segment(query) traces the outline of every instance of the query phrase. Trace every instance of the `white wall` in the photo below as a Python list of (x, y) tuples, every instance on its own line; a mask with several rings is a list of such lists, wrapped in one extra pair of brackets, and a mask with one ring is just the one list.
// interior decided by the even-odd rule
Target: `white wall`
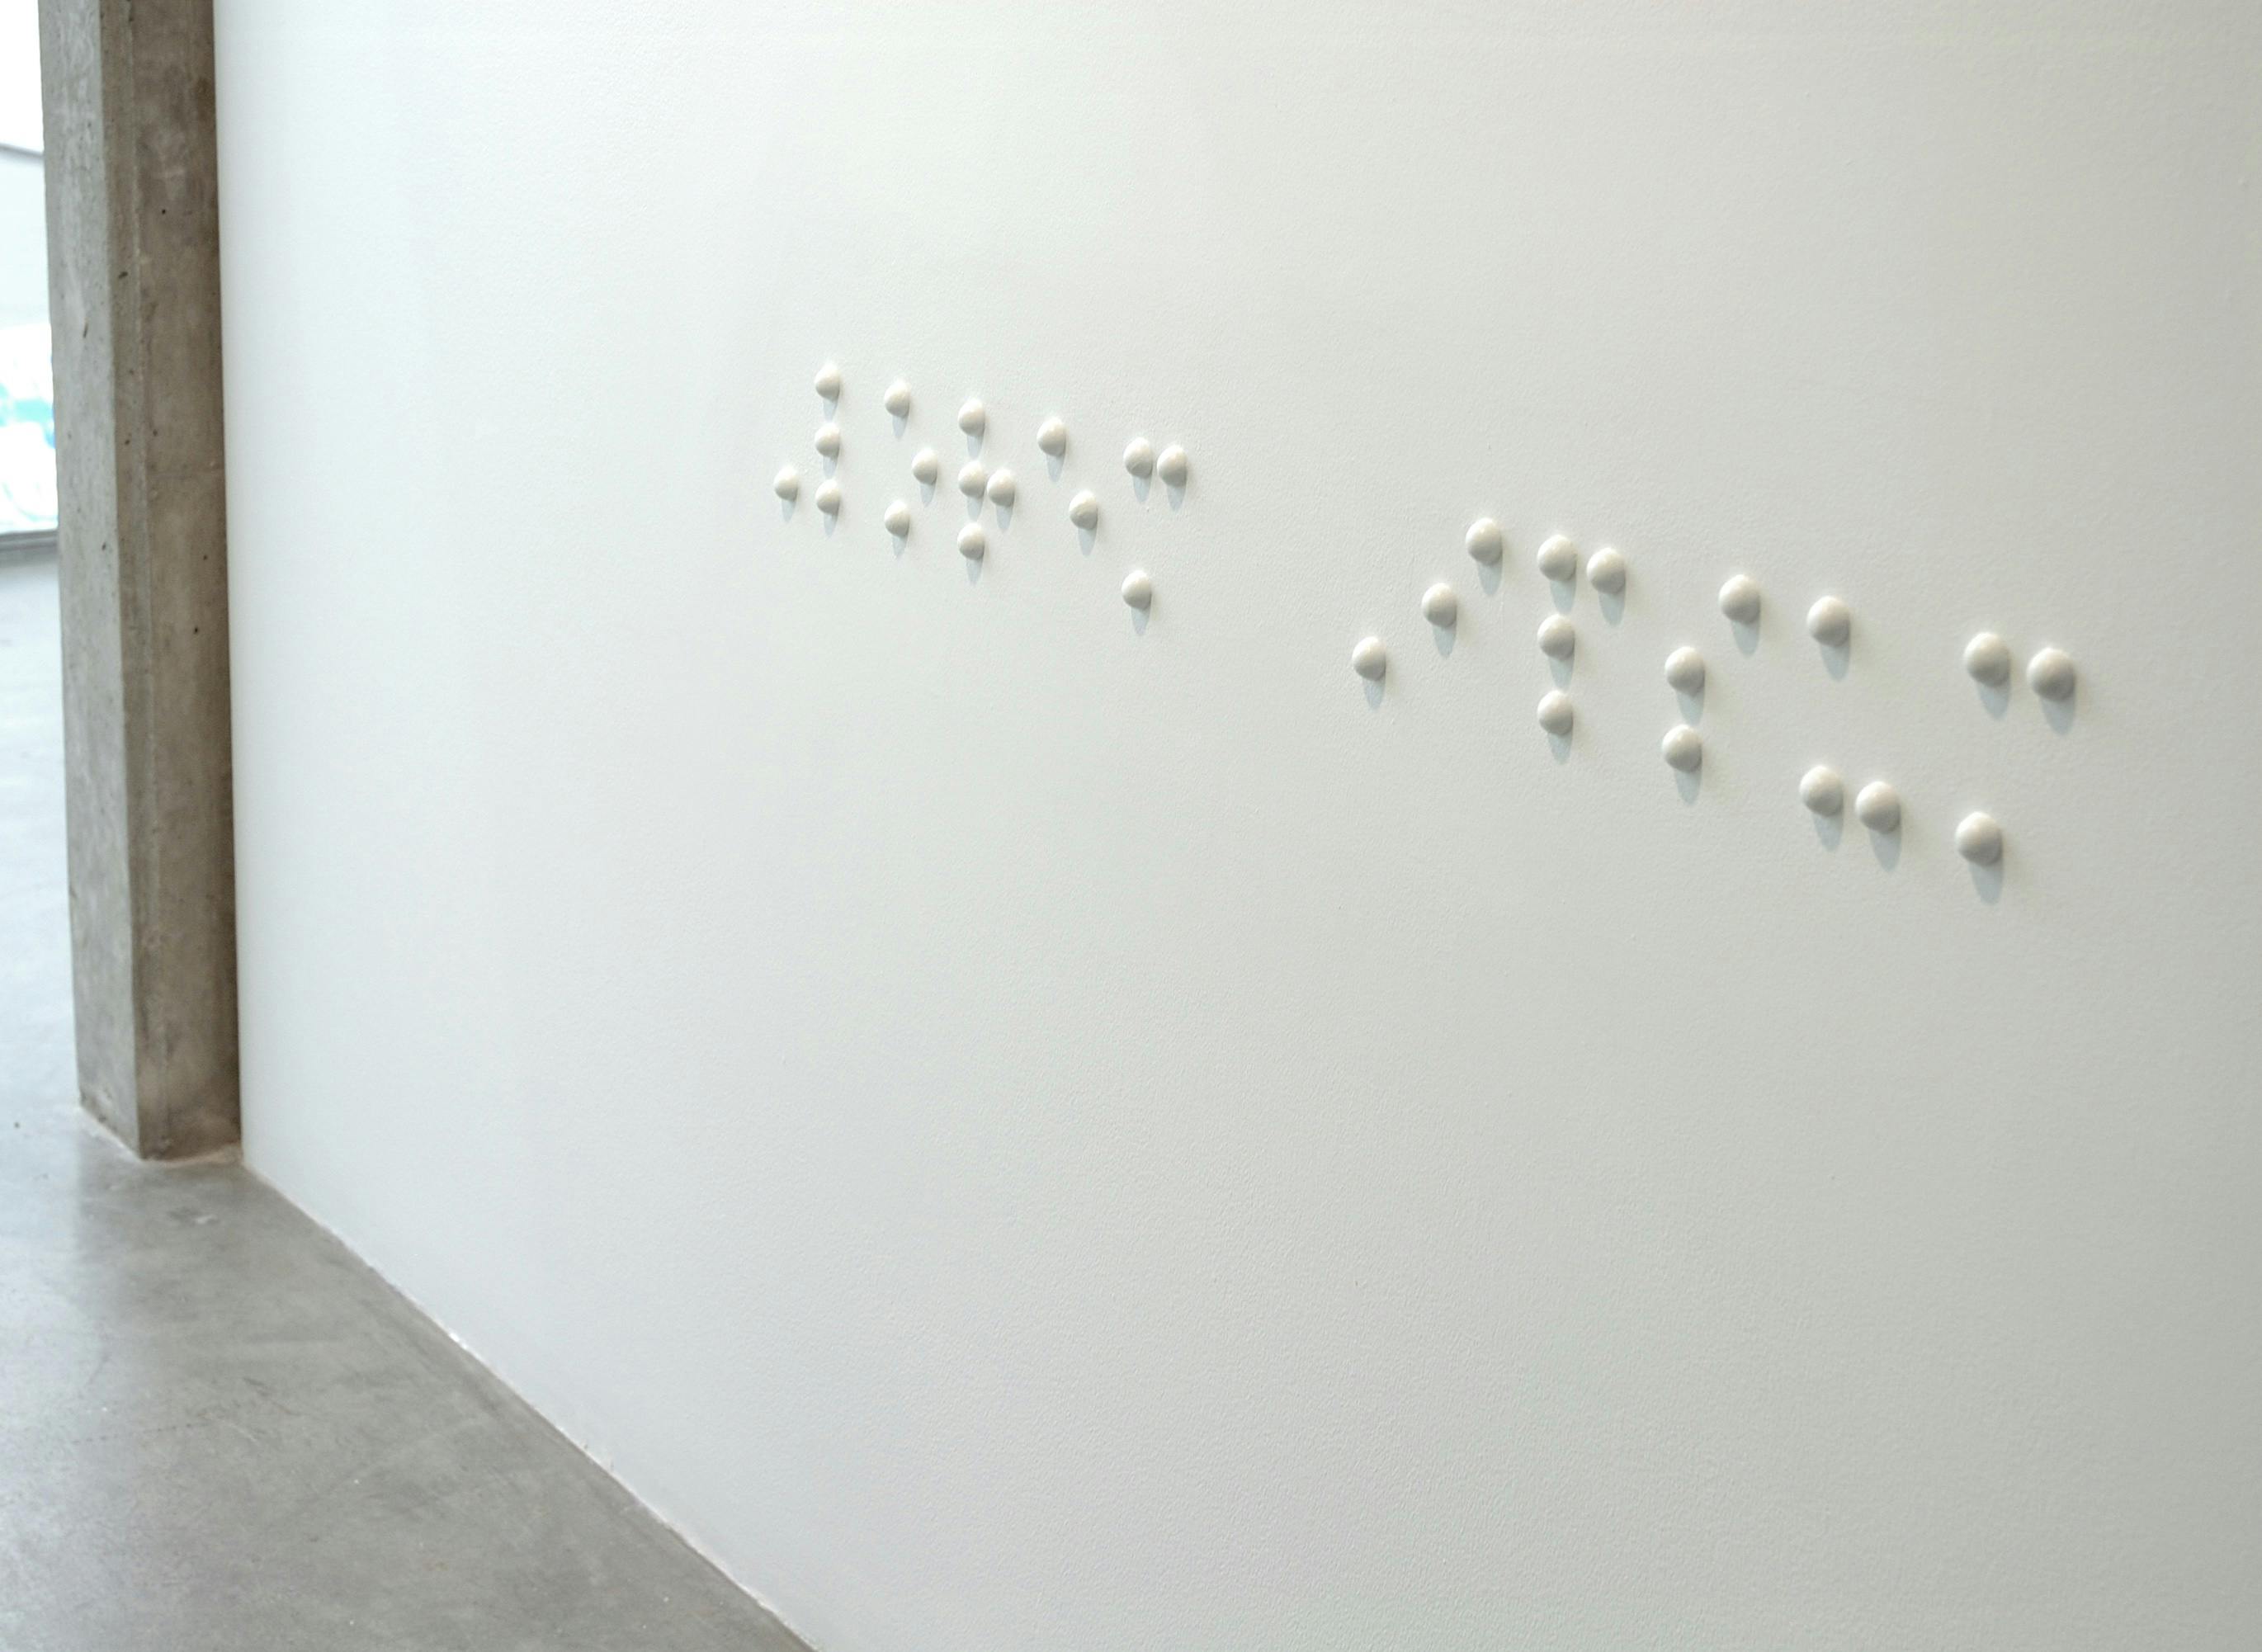
[[(2233, 1648), (2262, 1641), (2262, 1030), (2254, 643), (2262, 612), (2262, 18), (2251, 4), (1765, 5), (804, 4), (220, 1), (246, 1141), (251, 1164), (353, 1244), (826, 1652), (1538, 1647)], [(949, 546), (961, 504), (947, 486), (895, 555), (878, 518), (968, 392), (986, 396), (1024, 503), (976, 583)], [(1537, 727), (1541, 534), (1622, 547), (1633, 582), (1615, 621), (1578, 592), (1577, 736), (1560, 763)], [(1815, 761), (1898, 783), (1910, 811), (1898, 855), (1819, 838), (1793, 786)], [(2058, 727), (2022, 685), (1992, 713), (1957, 663), (1979, 626), (2075, 653), (2083, 687)], [(839, 531), (769, 495), (782, 458), (815, 473), (813, 369), (832, 355), (849, 374)], [(1702, 789), (1684, 801), (1656, 749), (1675, 711), (1660, 663), (1686, 640), (1711, 658)], [(1133, 499), (1116, 456), (1135, 431), (1190, 447), (1185, 504)], [(1826, 590), (1855, 610), (1850, 670), (1833, 680), (1797, 617)], [(1770, 599), (1754, 653), (1733, 646), (1712, 593), (1740, 568)], [(2000, 882), (1971, 875), (1949, 834), (1977, 806), (2009, 832)], [(1414, 610), (1434, 578), (1459, 583), (1467, 617), (1444, 658)], [(1495, 592), (1459, 549), (1481, 510), (1516, 546)], [(1370, 630), (1395, 651), (1379, 708), (1346, 667)], [(1114, 594), (1134, 565), (1160, 592), (1143, 636)], [(1062, 514), (1086, 484), (1107, 513), (1087, 555)], [(1075, 440), (1056, 482), (1030, 438), (1056, 410)], [(901, 439), (877, 400), (900, 372), (919, 397)]]

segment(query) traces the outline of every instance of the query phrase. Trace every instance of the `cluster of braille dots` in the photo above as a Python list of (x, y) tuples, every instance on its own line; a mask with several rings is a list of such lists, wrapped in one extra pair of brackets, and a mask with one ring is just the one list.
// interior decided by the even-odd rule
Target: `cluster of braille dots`
[[(989, 554), (989, 536), (978, 516), (985, 501), (1003, 524), (1018, 500), (1018, 480), (1010, 467), (988, 468), (979, 457), (969, 458), (957, 473), (957, 486), (974, 513), (957, 535), (957, 550), (970, 562), (980, 562)], [(1142, 436), (1130, 442), (1122, 458), (1126, 470), (1139, 484), (1157, 477), (1172, 490), (1184, 488), (1191, 467), (1185, 449), (1174, 442), (1158, 450)], [(1100, 517), (1100, 500), (1088, 488), (1075, 493), (1066, 511), (1071, 524), (1086, 534), (1096, 531)], [(1134, 569), (1121, 584), (1122, 601), (1142, 615), (1152, 608), (1154, 583), (1145, 569)], [(959, 410), (956, 423), (976, 449), (983, 445), (989, 412), (979, 399), (969, 399)], [(1067, 425), (1056, 416), (1046, 419), (1036, 432), (1036, 447), (1051, 460), (1063, 458), (1070, 443)], [(836, 412), (843, 387), (843, 374), (837, 364), (828, 362), (816, 374), (812, 386), (829, 415)], [(922, 447), (911, 461), (911, 477), (924, 488), (933, 488), (940, 478), (943, 461), (932, 447)], [(898, 497), (883, 512), (882, 525), (898, 542), (909, 538), (915, 520), (908, 500)], [(844, 441), (839, 422), (829, 415), (815, 432), (814, 449), (829, 464), (839, 457)], [(898, 378), (883, 392), (882, 406), (895, 420), (907, 419), (913, 400), (910, 384)], [(837, 518), (842, 508), (841, 488), (830, 475), (816, 489), (812, 501), (828, 518)], [(789, 505), (798, 500), (803, 481), (798, 468), (788, 462), (773, 481), (775, 494)]]
[[(2035, 652), (2026, 666), (2027, 683), (2040, 697), (2060, 703), (2071, 700), (2078, 683), (2075, 663), (2064, 651), (2050, 646)], [(1898, 833), (1904, 811), (1898, 790), (1887, 780), (1874, 779), (1862, 785), (1854, 796), (1854, 812), (1862, 825), (1881, 836)], [(2007, 642), (1993, 631), (1971, 637), (1963, 654), (1965, 671), (1983, 686), (1999, 687), (2008, 682), (2015, 662)], [(1992, 865), (2003, 855), (2004, 833), (1992, 815), (1977, 811), (1963, 816), (1954, 834), (1957, 852), (1976, 865)], [(1803, 805), (1818, 816), (1836, 817), (1845, 809), (1846, 785), (1836, 769), (1819, 764), (1801, 776), (1797, 790)], [(1826, 595), (1812, 604), (1805, 620), (1810, 636), (1827, 648), (1844, 648), (1852, 638), (1853, 613), (1842, 598)], [(1741, 574), (1730, 577), (1718, 592), (1719, 610), (1733, 625), (1753, 627), (1760, 618), (1763, 600), (1758, 582)], [(1663, 761), (1678, 772), (1694, 775), (1704, 764), (1704, 741), (1697, 730), (1684, 722), (1668, 729), (1660, 745)], [(1561, 585), (1576, 581), (1580, 566), (1578, 547), (1567, 536), (1555, 535), (1541, 545), (1535, 559), (1543, 576)], [(1705, 687), (1706, 662), (1696, 647), (1682, 646), (1668, 656), (1663, 671), (1668, 684), (1682, 696), (1695, 696)], [(1613, 547), (1596, 551), (1585, 564), (1588, 584), (1606, 596), (1623, 594), (1629, 574), (1624, 557)], [(1489, 567), (1501, 564), (1507, 548), (1503, 532), (1496, 520), (1481, 517), (1468, 529), (1465, 545), (1473, 559)], [(1574, 726), (1575, 711), (1570, 694), (1559, 688), (1543, 696), (1537, 709), (1538, 722), (1549, 736), (1567, 740)], [(1538, 646), (1551, 660), (1568, 661), (1576, 649), (1576, 630), (1567, 615), (1555, 612), (1540, 623)], [(1459, 622), (1459, 598), (1451, 584), (1431, 585), (1422, 598), (1421, 613), (1432, 625), (1449, 629)], [(1368, 636), (1354, 646), (1351, 667), (1360, 677), (1380, 684), (1387, 671), (1387, 651), (1379, 637)]]

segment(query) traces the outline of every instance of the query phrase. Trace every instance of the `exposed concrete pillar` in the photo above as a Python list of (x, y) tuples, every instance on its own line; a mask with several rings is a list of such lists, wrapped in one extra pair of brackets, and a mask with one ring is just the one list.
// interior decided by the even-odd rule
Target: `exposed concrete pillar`
[(83, 1103), (144, 1157), (190, 1157), (235, 1140), (239, 1112), (212, 0), (40, 0), (51, 305), (56, 386), (68, 855), (78, 1070)]

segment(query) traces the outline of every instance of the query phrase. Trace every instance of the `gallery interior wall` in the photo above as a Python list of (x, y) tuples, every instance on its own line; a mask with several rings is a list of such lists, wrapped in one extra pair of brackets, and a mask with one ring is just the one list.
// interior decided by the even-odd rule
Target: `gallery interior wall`
[[(218, 34), (245, 1138), (249, 1163), (352, 1245), (825, 1652), (1681, 1646), (2231, 1647), (2262, 1635), (2262, 1324), (2255, 672), (2262, 532), (2262, 17), (2249, 4), (1791, 5), (803, 4), (219, 0)], [(1557, 531), (1626, 558), (1622, 604), (1574, 588), (1569, 742), (1542, 733), (1539, 542)], [(977, 567), (955, 551), (968, 396), (1019, 495)], [(1978, 630), (2075, 658), (2071, 703), (1978, 689), (1959, 657)], [(816, 371), (842, 367), (838, 521), (770, 492), (782, 464), (818, 483)], [(1808, 814), (1797, 782), (1815, 763), (1900, 791), (1897, 835)], [(1135, 436), (1186, 447), (1187, 487), (1136, 494), (1120, 456)], [(1970, 810), (2002, 822), (2000, 867), (1967, 867), (1951, 837)], [(1826, 594), (1850, 606), (1851, 647), (1826, 657), (1801, 618)], [(1693, 711), (1705, 754), (1693, 782), (1660, 761), (1660, 737)], [(1735, 634), (1715, 595), (1738, 572), (1765, 594), (1756, 633)], [(1683, 644), (1709, 662), (1700, 707), (1660, 675)], [(1484, 515), (1507, 530), (1496, 581), (1461, 548)], [(1450, 637), (1416, 610), (1439, 580), (1461, 599)], [(1366, 635), (1389, 650), (1379, 693), (1349, 668)], [(1034, 443), (1050, 415), (1071, 432), (1057, 479)], [(908, 472), (921, 445), (949, 466), (930, 502)], [(1117, 593), (1135, 568), (1156, 591), (1143, 627)], [(1088, 547), (1065, 513), (1084, 487), (1102, 508)], [(915, 398), (900, 435), (879, 399), (899, 375)]]

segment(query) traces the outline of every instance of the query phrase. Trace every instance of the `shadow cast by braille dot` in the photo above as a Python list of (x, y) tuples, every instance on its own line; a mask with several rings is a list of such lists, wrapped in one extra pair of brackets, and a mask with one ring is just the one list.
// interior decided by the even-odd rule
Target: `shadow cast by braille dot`
[(971, 458), (979, 456), (983, 448), (985, 432), (982, 431), (964, 432), (967, 453)]
[(1478, 567), (1478, 575), (1480, 589), (1487, 595), (1496, 595), (1502, 587), (1502, 570), (1499, 565), (1479, 563)]
[(1756, 624), (1731, 621), (1731, 631), (1734, 644), (1738, 651), (1747, 657), (1754, 654), (1759, 645), (1759, 631)]
[(1045, 458), (1046, 466), (1049, 479), (1057, 481), (1064, 472), (1064, 457), (1047, 455)]
[(1091, 552), (1096, 543), (1096, 529), (1077, 528), (1076, 531), (1081, 551), (1087, 556)]
[(1574, 582), (1549, 581), (1549, 588), (1551, 600), (1558, 612), (1567, 614), (1572, 611), (1575, 603), (1576, 586)]
[(908, 425), (908, 415), (890, 415), (890, 420), (895, 436), (899, 438), (905, 434)]
[(1844, 826), (1842, 813), (1812, 813), (1811, 818), (1817, 840), (1824, 848), (1833, 853), (1841, 848), (1844, 835)]
[(1818, 648), (1826, 673), (1834, 680), (1843, 681), (1848, 673), (1850, 660), (1850, 644), (1826, 645), (1819, 643)]
[(1568, 763), (1574, 736), (1548, 733), (1546, 737), (1553, 760), (1560, 767)]
[(1567, 688), (1572, 679), (1574, 660), (1561, 660), (1550, 658), (1549, 667), (1552, 677), (1559, 688)]
[(1700, 689), (1692, 693), (1675, 690), (1675, 696), (1683, 721), (1694, 726), (1702, 721), (1705, 699), (1705, 690)]
[(1142, 503), (1147, 501), (1151, 491), (1152, 484), (1150, 477), (1135, 475), (1131, 479), (1132, 489), (1135, 498)]
[(985, 502), (983, 495), (978, 493), (971, 495), (962, 494), (969, 522), (979, 519)]
[(1900, 862), (1903, 848), (1902, 831), (1898, 828), (1891, 833), (1867, 829), (1873, 854), (1881, 868), (1889, 872), (1894, 870)]
[(1437, 653), (1442, 658), (1450, 656), (1455, 649), (1458, 626), (1432, 624), (1430, 628)]
[(1014, 506), (1001, 504), (996, 507), (996, 520), (1001, 532), (1009, 530), (1014, 511)]
[(1694, 805), (1702, 793), (1704, 769), (1700, 767), (1693, 771), (1674, 770), (1676, 790), (1685, 805)]
[(1969, 870), (1975, 892), (1983, 903), (1992, 906), (2000, 900), (2003, 886), (2003, 869), (1999, 858), (1994, 864), (1970, 864)]
[(1147, 631), (1150, 622), (1150, 614), (1148, 610), (1134, 609), (1132, 612), (1132, 625), (1135, 635), (1143, 637)]
[(820, 513), (822, 518), (824, 535), (829, 538), (834, 535), (839, 526), (839, 517), (837, 513)]
[(1370, 681), (1362, 683), (1366, 702), (1371, 709), (1379, 710), (1383, 703), (1385, 693), (1384, 686), (1381, 682)]
[(1184, 484), (1177, 485), (1165, 484), (1165, 494), (1170, 509), (1176, 511), (1181, 509), (1186, 495), (1186, 487)]
[(1606, 624), (1615, 627), (1620, 624), (1624, 614), (1625, 600), (1623, 594), (1598, 593), (1598, 606)]
[(2041, 702), (2044, 719), (2049, 727), (2060, 735), (2071, 731), (2076, 720), (2076, 700), (2072, 696), (2063, 700), (2044, 700)]
[(832, 456), (821, 456), (822, 473), (828, 478), (836, 474), (839, 464), (838, 455)]
[(1983, 682), (1974, 682), (1981, 707), (1992, 718), (2000, 722), (2006, 716), (2010, 701), (2010, 691), (2007, 684), (1990, 684)]
[(977, 586), (983, 576), (986, 559), (982, 557), (961, 557), (969, 586)]
[(796, 501), (782, 499), (779, 502), (781, 521), (789, 523), (796, 514)]

